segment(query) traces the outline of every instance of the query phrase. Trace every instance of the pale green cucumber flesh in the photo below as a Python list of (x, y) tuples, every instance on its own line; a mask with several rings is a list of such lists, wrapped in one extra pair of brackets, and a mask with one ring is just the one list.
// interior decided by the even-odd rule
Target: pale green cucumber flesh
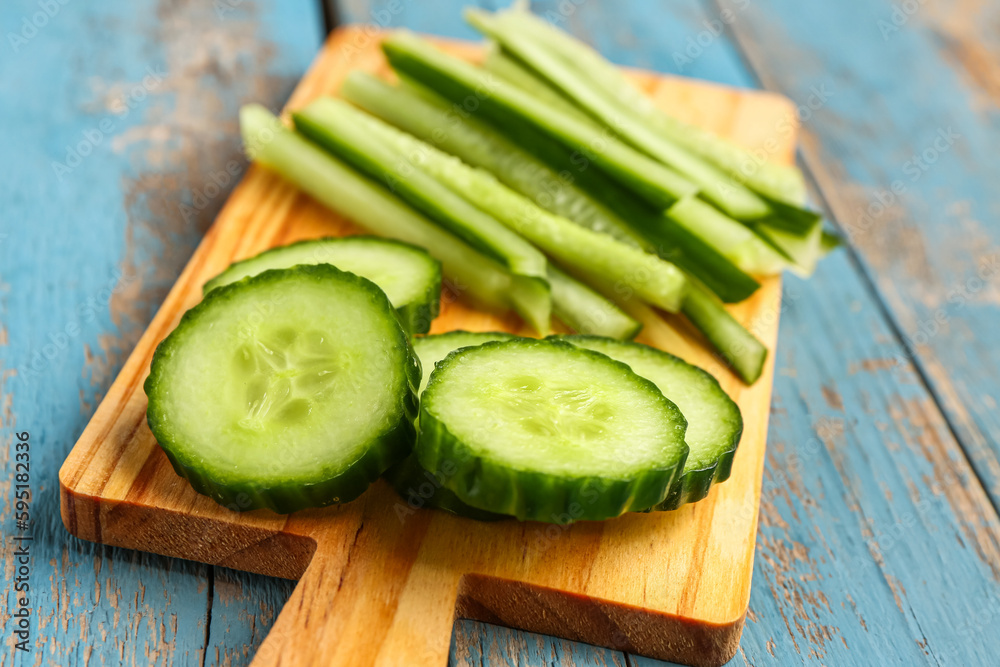
[(253, 257), (233, 263), (230, 267), (204, 285), (205, 294), (217, 288), (271, 269), (290, 268), (297, 265), (328, 264), (371, 280), (383, 290), (396, 311), (405, 330), (411, 334), (426, 333), (439, 311), (441, 287), (441, 264), (421, 248), (399, 241), (367, 236), (353, 236), (340, 238), (327, 238), (303, 241), (265, 251)]
[(150, 428), (177, 471), (198, 491), (237, 511), (266, 507), (281, 513), (352, 500), (392, 464), (406, 457), (412, 446), (419, 364), (386, 296), (373, 282), (323, 264), (270, 271), (217, 289), (184, 315), (178, 327), (158, 346), (144, 387), (149, 400), (147, 415)]
[(743, 428), (742, 417), (738, 406), (725, 392), (714, 377), (705, 371), (673, 355), (639, 343), (618, 341), (592, 336), (563, 336), (558, 339), (599, 352), (628, 365), (634, 372), (654, 383), (668, 399), (675, 403), (684, 415), (688, 424), (685, 436), (689, 451), (681, 476), (675, 481), (665, 501), (653, 509), (673, 509), (682, 504), (696, 501), (705, 497), (713, 483), (721, 482), (728, 478)]
[(684, 463), (688, 449), (683, 440), (686, 423), (680, 411), (651, 383), (612, 358), (559, 341), (518, 339), (457, 350), (437, 365), (422, 396), (416, 451), (421, 466), (435, 473), (451, 470), (443, 482), (463, 502), (480, 509), (525, 519), (557, 523), (610, 518), (628, 511), (645, 510), (662, 502)]

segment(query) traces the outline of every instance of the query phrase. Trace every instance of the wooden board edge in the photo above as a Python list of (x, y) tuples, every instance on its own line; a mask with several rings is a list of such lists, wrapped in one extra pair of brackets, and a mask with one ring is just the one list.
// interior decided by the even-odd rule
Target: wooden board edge
[(738, 650), (747, 610), (730, 622), (712, 623), (529, 583), (478, 574), (465, 574), (461, 580), (456, 608), (456, 616), (590, 644), (646, 657), (700, 667), (720, 667), (733, 658)]
[(139, 524), (124, 517), (140, 504), (78, 493), (60, 481), (60, 506), (63, 523), (72, 536), (91, 542), (129, 549), (291, 580), (298, 580), (306, 570), (316, 550), (316, 541), (309, 536), (267, 528), (220, 521), (215, 517), (187, 514), (149, 505), (140, 505), (148, 513)]

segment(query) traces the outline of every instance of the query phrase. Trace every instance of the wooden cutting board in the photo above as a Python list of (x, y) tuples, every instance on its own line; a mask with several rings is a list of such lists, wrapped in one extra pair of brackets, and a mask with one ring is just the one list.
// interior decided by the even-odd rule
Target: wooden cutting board
[[(198, 494), (174, 472), (146, 426), (143, 384), (154, 348), (201, 297), (201, 286), (233, 261), (298, 239), (360, 232), (269, 172), (253, 167), (237, 187), (121, 371), (60, 471), (62, 518), (71, 533), (84, 539), (276, 576), (301, 580), (254, 659), (254, 665), (446, 665), (454, 618), (473, 618), (691, 665), (721, 665), (736, 653), (748, 603), (780, 306), (780, 279), (768, 279), (753, 297), (730, 310), (773, 351), (763, 376), (753, 387), (745, 387), (712, 356), (685, 322), (645, 309), (641, 340), (681, 356), (713, 372), (742, 408), (746, 426), (730, 479), (703, 501), (670, 513), (635, 514), (604, 522), (584, 522), (567, 527), (512, 521), (484, 524), (440, 512), (411, 508), (381, 481), (349, 505), (282, 516), (267, 511), (233, 512)], [(788, 162), (794, 153), (795, 109), (782, 97), (646, 73), (633, 75), (671, 113), (726, 135), (772, 160)], [(374, 29), (353, 26), (334, 33), (290, 99), (289, 108), (298, 108), (319, 95), (334, 93), (351, 68), (388, 74)], [(480, 313), (446, 295), (434, 333), (455, 329), (523, 331), (519, 319)], [(446, 49), (475, 60), (478, 47), (443, 41)]]

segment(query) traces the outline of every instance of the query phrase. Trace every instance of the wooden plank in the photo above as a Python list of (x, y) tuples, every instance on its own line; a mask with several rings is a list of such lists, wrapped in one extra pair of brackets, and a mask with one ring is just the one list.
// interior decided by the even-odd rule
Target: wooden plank
[[(232, 3), (233, 9), (218, 16), (213, 3), (183, 4), (156, 2), (50, 3), (50, 17), (36, 1), (0, 3), (0, 23), (5, 26), (0, 71), (6, 100), (16, 93), (19, 101), (0, 106), (0, 211), (0, 495), (0, 516), (6, 539), (12, 533), (13, 432), (31, 433), (34, 537), (31, 547), (31, 653), (13, 651), (8, 622), (16, 597), (9, 575), (3, 585), (4, 645), (0, 665), (134, 665), (199, 664), (204, 654), (210, 567), (71, 539), (58, 520), (57, 470), (232, 185), (223, 185), (199, 207), (191, 199), (213, 187), (212, 176), (225, 172), (227, 161), (239, 156), (234, 115), (240, 102), (251, 98), (279, 105), (303, 72), (320, 40), (311, 1)], [(8, 576), (12, 571), (11, 542), (5, 539), (3, 560)], [(67, 164), (68, 145), (81, 157)], [(187, 214), (180, 202), (194, 205)]]
[[(650, 312), (641, 339), (684, 356), (715, 373), (744, 411), (744, 434), (732, 477), (702, 502), (673, 513), (631, 514), (609, 522), (585, 523), (554, 530), (511, 522), (482, 524), (435, 512), (419, 513), (399, 524), (397, 497), (382, 484), (348, 506), (281, 517), (267, 512), (233, 513), (196, 494), (173, 474), (145, 425), (145, 398), (140, 389), (154, 347), (201, 296), (201, 285), (232, 260), (300, 238), (351, 232), (355, 229), (266, 171), (252, 169), (221, 213), (139, 343), (60, 472), (64, 521), (72, 533), (90, 539), (282, 576), (303, 577), (257, 656), (261, 665), (292, 655), (357, 662), (408, 660), (416, 665), (445, 661), (457, 595), (458, 613), (700, 665), (720, 664), (734, 653), (747, 602), (770, 391), (770, 365), (759, 382), (748, 388), (727, 372), (694, 335)], [(790, 109), (781, 98), (692, 82), (635, 74), (636, 81), (664, 103), (705, 120), (701, 110), (724, 104), (732, 111), (711, 128), (755, 148), (776, 137), (759, 129), (773, 127)], [(364, 29), (344, 30), (334, 35), (289, 102), (292, 109), (335, 89), (350, 67), (387, 71), (375, 41), (367, 40)], [(779, 281), (771, 278), (752, 298), (730, 309), (771, 348), (776, 337)], [(434, 330), (494, 328), (523, 332), (520, 322), (477, 313), (461, 301), (445, 303)], [(789, 159), (792, 137), (785, 136), (775, 159)], [(480, 52), (451, 42), (446, 48), (468, 57)], [(298, 641), (304, 632), (316, 641)]]
[[(816, 110), (804, 146), (804, 156), (842, 226), (852, 235), (866, 272), (890, 310), (895, 328), (900, 332), (996, 506), (1000, 506), (1000, 435), (996, 383), (1000, 362), (993, 348), (1000, 321), (1000, 228), (993, 222), (1000, 200), (994, 185), (1000, 173), (995, 157), (999, 144), (995, 130), (998, 96), (997, 42), (983, 33), (1000, 19), (995, 5), (972, 3), (944, 6), (920, 3), (904, 8), (899, 3), (848, 1), (804, 13), (791, 1), (756, 2), (736, 28), (750, 60), (763, 71), (765, 85), (805, 102), (811, 91), (825, 87), (827, 100)], [(833, 37), (850, 30), (849, 26), (866, 26), (852, 32), (850, 49)]]

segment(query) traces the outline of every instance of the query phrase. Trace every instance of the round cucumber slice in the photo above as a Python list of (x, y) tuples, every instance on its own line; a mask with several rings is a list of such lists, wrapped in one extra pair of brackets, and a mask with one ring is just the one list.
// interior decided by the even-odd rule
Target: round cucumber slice
[[(400, 496), (413, 508), (431, 507), (441, 509), (458, 515), (480, 520), (497, 520), (505, 516), (471, 507), (462, 501), (443, 483), (447, 476), (455, 472), (451, 469), (434, 474), (424, 469), (412, 453), (403, 461), (390, 468), (384, 475)], [(454, 331), (441, 334), (414, 338), (412, 342), (414, 350), (419, 358), (423, 374), (418, 394), (422, 393), (435, 366), (453, 350), (480, 345), (487, 342), (516, 339), (515, 335), (503, 332), (479, 332)]]
[(407, 455), (412, 447), (420, 366), (385, 294), (371, 281), (325, 264), (270, 271), (212, 290), (203, 301), (185, 314), (176, 328), (157, 348), (144, 388), (149, 400), (147, 419), (152, 432), (180, 475), (188, 479), (196, 490), (235, 510), (269, 508), (279, 513), (349, 501), (364, 491), (384, 470)]
[(686, 456), (685, 418), (653, 383), (635, 374), (629, 367), (602, 354), (554, 340), (515, 339), (457, 350), (437, 365), (421, 398), (416, 453), (422, 467), (434, 473), (443, 473), (444, 484), (464, 503), (488, 511), (527, 519), (563, 524), (578, 520), (600, 520), (651, 507), (663, 501)]
[(423, 249), (404, 242), (369, 236), (352, 236), (303, 241), (265, 251), (253, 257), (233, 263), (230, 267), (204, 285), (204, 293), (270, 269), (290, 268), (297, 265), (328, 264), (371, 280), (383, 290), (398, 313), (404, 329), (411, 334), (428, 332), (433, 319), (438, 316), (441, 288), (441, 265)]
[(669, 510), (705, 497), (713, 483), (722, 482), (729, 477), (736, 450), (741, 437), (743, 423), (739, 407), (725, 392), (711, 374), (668, 353), (639, 343), (618, 341), (594, 336), (558, 336), (560, 340), (602, 353), (627, 365), (638, 374), (652, 381), (670, 401), (676, 404), (687, 420), (685, 438), (690, 450), (681, 475), (673, 484), (665, 501), (652, 509)]

